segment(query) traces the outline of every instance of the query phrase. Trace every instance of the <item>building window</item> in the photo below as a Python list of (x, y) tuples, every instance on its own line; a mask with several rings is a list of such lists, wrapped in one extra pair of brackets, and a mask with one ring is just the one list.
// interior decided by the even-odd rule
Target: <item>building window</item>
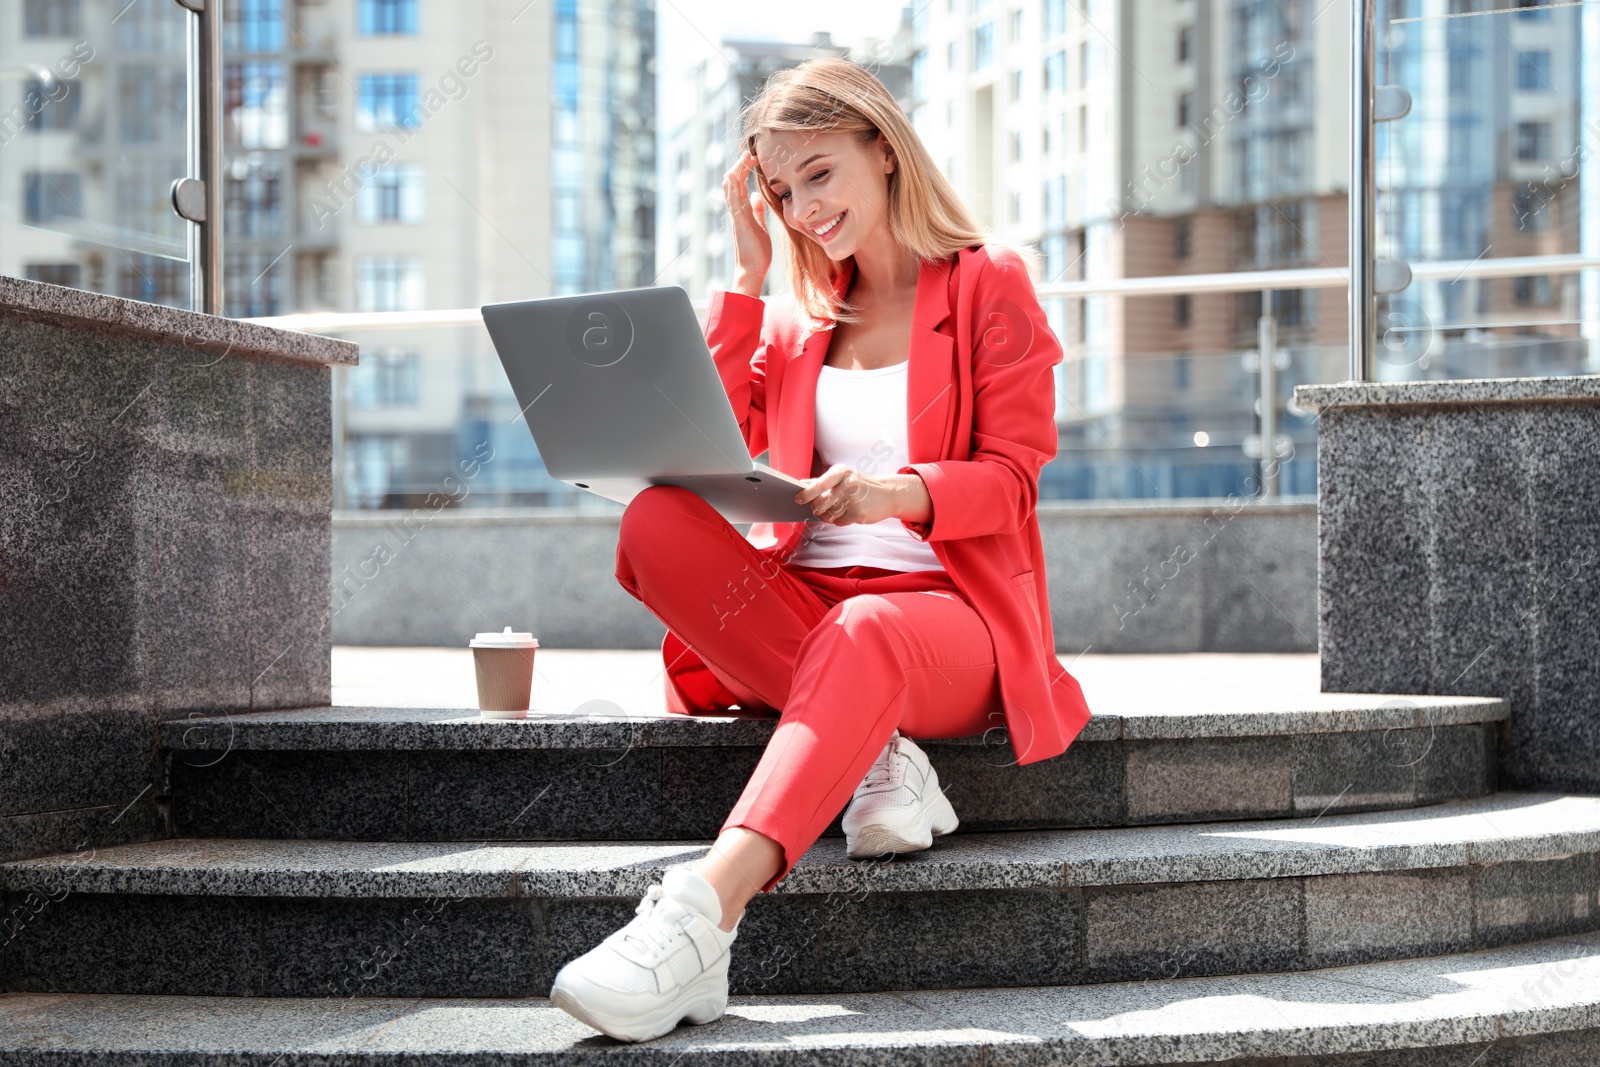
[(184, 308), (189, 306), (189, 284), (188, 263), (149, 254), (133, 253), (122, 257), (118, 270), (118, 286), (117, 295), (146, 302)]
[(1545, 198), (1528, 188), (1522, 188), (1515, 191), (1513, 199), (1513, 215), (1518, 230), (1526, 232), (1540, 232), (1548, 229), (1550, 222), (1550, 207)]
[(224, 79), (224, 129), (228, 143), (244, 148), (279, 149), (286, 147), (288, 138), (288, 106), (285, 67), (280, 63), (256, 61), (226, 65)]
[[(279, 167), (275, 159), (257, 157), (251, 160), (235, 159), (229, 169), (231, 173), (224, 185), (224, 233), (228, 239), (257, 239), (280, 237), (283, 231), (283, 192)], [(242, 173), (242, 177), (233, 177), (232, 173)]]
[(421, 124), (418, 109), (418, 79), (414, 73), (376, 73), (358, 75), (356, 122), (357, 128), (366, 131), (414, 127)]
[(389, 348), (363, 355), (360, 363), (349, 371), (351, 407), (364, 410), (414, 406), (419, 402), (420, 357), (416, 350)]
[(60, 264), (33, 263), (25, 265), (24, 274), (29, 280), (61, 286), (72, 287), (79, 287), (81, 276), (81, 266), (72, 263)]
[(1193, 92), (1185, 91), (1179, 95), (1177, 103), (1177, 126), (1181, 129), (1187, 129), (1191, 124), (1193, 109)]
[(956, 69), (957, 61), (957, 44), (954, 40), (947, 44), (947, 69), (952, 70)]
[(362, 224), (400, 223), (415, 224), (422, 222), (424, 213), (424, 186), (423, 167), (418, 164), (390, 164), (374, 171), (359, 188), (357, 196), (357, 221)]
[(1011, 41), (1015, 42), (1021, 39), (1023, 31), (1023, 13), (1021, 9), (1015, 9), (1010, 14), (1009, 26), (1010, 30), (1009, 35)]
[(1044, 39), (1048, 40), (1065, 32), (1066, 24), (1066, 0), (1044, 0), (1043, 11), (1043, 31)]
[(178, 133), (186, 114), (184, 73), (181, 68), (175, 71), (143, 63), (128, 63), (118, 67), (116, 91), (120, 103), (118, 127), (121, 141), (126, 144), (171, 143), (174, 138), (181, 144), (182, 135)]
[(358, 33), (362, 35), (414, 35), (417, 31), (417, 0), (358, 0)]
[(224, 271), (227, 279), (225, 309), (227, 316), (238, 318), (278, 315), (284, 311), (285, 278), (288, 272), (287, 259), (274, 252), (237, 250), (226, 253)]
[[(71, 129), (75, 124), (80, 111), (81, 103), (80, 83), (75, 80), (53, 80), (47, 83), (36, 78), (24, 82), (23, 109), (27, 112), (26, 127), (34, 131)], [(8, 121), (0, 125), (0, 129), (6, 129), (11, 125)], [(9, 120), (16, 113), (14, 108), (11, 115), (5, 117)]]
[(1517, 89), (1528, 91), (1546, 91), (1553, 88), (1550, 78), (1550, 52), (1546, 50), (1531, 50), (1518, 53), (1517, 64)]
[(558, 233), (552, 238), (551, 249), (557, 284), (570, 288), (576, 286), (581, 287), (586, 276), (585, 240), (581, 234), (564, 234)]
[(45, 223), (60, 218), (83, 218), (80, 176), (72, 172), (45, 172), (31, 171), (25, 175), (25, 220), (31, 224)]
[(1190, 325), (1191, 319), (1191, 297), (1187, 294), (1180, 294), (1173, 297), (1173, 322), (1176, 327), (1186, 327)]
[(973, 70), (982, 70), (995, 60), (995, 22), (983, 22), (985, 23), (973, 30)]
[(973, 70), (985, 69), (993, 61), (993, 31), (994, 25), (992, 21), (983, 23), (975, 28), (973, 32)]
[(953, 100), (946, 102), (946, 126), (953, 126), (955, 121), (955, 105)]
[(224, 51), (230, 54), (247, 53), (278, 53), (284, 49), (284, 30), (278, 0), (232, 0), (221, 7), (224, 19)]
[(424, 285), (422, 260), (406, 257), (377, 256), (358, 258), (356, 272), (357, 304), (360, 311), (398, 311), (421, 310), (424, 305)]
[(1012, 72), (1011, 79), (1011, 101), (1019, 101), (1022, 95), (1023, 81), (1023, 72), (1020, 68)]
[(1045, 201), (1044, 205), (1045, 225), (1047, 229), (1061, 228), (1065, 223), (1066, 185), (1065, 176), (1059, 175), (1048, 180), (1045, 184)]
[(1010, 195), (1010, 222), (1017, 223), (1021, 221), (1022, 207), (1022, 201), (1021, 194), (1013, 191)]
[(1058, 49), (1046, 56), (1044, 60), (1043, 71), (1044, 88), (1046, 95), (1053, 95), (1064, 91), (1066, 86), (1066, 55), (1064, 50)]
[(24, 36), (29, 37), (70, 37), (80, 35), (82, 29), (81, 6), (80, 0), (24, 0)]
[(1174, 259), (1186, 259), (1191, 255), (1190, 236), (1190, 221), (1186, 218), (1177, 218), (1172, 221), (1172, 255)]
[(1515, 277), (1514, 282), (1515, 303), (1520, 306), (1537, 306), (1548, 305), (1553, 302), (1552, 289), (1549, 275)]
[(1088, 125), (1087, 106), (1079, 106), (1078, 113), (1078, 153), (1086, 153), (1088, 149)]
[(1194, 48), (1195, 28), (1192, 24), (1180, 28), (1177, 35), (1177, 62), (1182, 63), (1188, 63), (1194, 58)]
[(1067, 268), (1066, 247), (1066, 238), (1061, 235), (1052, 235), (1044, 237), (1039, 243), (1043, 261), (1044, 280), (1048, 282), (1061, 281)]
[(1517, 0), (1516, 6), (1518, 9), (1517, 18), (1523, 20), (1547, 20), (1550, 14), (1549, 8), (1538, 0)]
[(1021, 132), (1013, 131), (1011, 135), (1011, 157), (1013, 161), (1021, 161), (1023, 153), (1023, 140)]
[(1550, 142), (1550, 124), (1546, 122), (1520, 122), (1516, 128), (1516, 155), (1518, 160), (1541, 160), (1548, 157)]

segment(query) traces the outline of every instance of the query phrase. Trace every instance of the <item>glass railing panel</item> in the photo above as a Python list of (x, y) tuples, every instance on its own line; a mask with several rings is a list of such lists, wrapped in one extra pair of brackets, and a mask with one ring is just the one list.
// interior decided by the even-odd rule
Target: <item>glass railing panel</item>
[[(1088, 350), (1069, 351), (1058, 375), (1059, 452), (1041, 472), (1040, 495), (1043, 500), (1141, 500), (1174, 498), (1254, 497), (1261, 493), (1259, 367), (1253, 348), (1205, 351), (1146, 353), (1115, 358)], [(1288, 497), (1315, 495), (1315, 416), (1292, 405), (1293, 385), (1322, 380), (1328, 364), (1344, 359), (1343, 347), (1300, 343), (1280, 347), (1275, 379), (1278, 445), (1278, 495)], [(1089, 405), (1077, 399), (1100, 389), (1105, 402)]]
[(0, 273), (181, 307), (190, 305), (186, 224), (171, 209), (170, 184), (187, 173), (187, 11), (170, 0), (43, 2), (0, 0), (0, 149)]
[(1600, 244), (1583, 236), (1596, 209), (1593, 183), (1582, 180), (1582, 168), (1600, 146), (1600, 86), (1586, 69), (1600, 59), (1585, 49), (1585, 26), (1598, 20), (1594, 5), (1497, 3), (1486, 0), (1388, 0), (1380, 6), (1378, 82), (1403, 86), (1412, 96), (1410, 114), (1378, 125), (1376, 143), (1376, 253), (1412, 264), (1459, 263), (1464, 270), (1450, 277), (1417, 279), (1402, 292), (1378, 295), (1376, 371), (1382, 380), (1600, 373), (1600, 327), (1592, 296), (1600, 282), (1595, 271), (1475, 278), (1466, 267), (1502, 258), (1600, 253)]
[(362, 345), (359, 366), (334, 368), (336, 506), (355, 509), (423, 509), (533, 506), (620, 513), (622, 506), (554, 479), (546, 472), (530, 431), (485, 328), (481, 326), (421, 330), (375, 329), (338, 331), (338, 335)]

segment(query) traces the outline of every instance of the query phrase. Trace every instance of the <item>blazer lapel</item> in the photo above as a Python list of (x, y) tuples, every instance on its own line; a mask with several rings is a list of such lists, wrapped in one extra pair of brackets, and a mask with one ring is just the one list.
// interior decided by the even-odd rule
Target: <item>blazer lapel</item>
[(924, 261), (919, 274), (910, 339), (907, 397), (908, 454), (910, 463), (932, 462), (949, 457), (950, 437), (956, 405), (958, 379), (954, 338), (938, 329), (950, 316), (949, 293), (951, 263)]

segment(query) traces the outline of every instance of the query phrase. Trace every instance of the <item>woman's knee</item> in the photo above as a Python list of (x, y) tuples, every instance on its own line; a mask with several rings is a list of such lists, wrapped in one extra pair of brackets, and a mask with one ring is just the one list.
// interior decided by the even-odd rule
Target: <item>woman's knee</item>
[(904, 614), (887, 596), (876, 594), (857, 594), (833, 604), (802, 641), (798, 656), (801, 661), (810, 656), (821, 657), (835, 663), (840, 658), (880, 661), (885, 655), (895, 655), (901, 628), (905, 623)]
[(626, 543), (636, 537), (659, 535), (662, 529), (708, 506), (703, 499), (688, 489), (672, 485), (652, 485), (639, 492), (626, 506), (619, 524), (619, 541)]

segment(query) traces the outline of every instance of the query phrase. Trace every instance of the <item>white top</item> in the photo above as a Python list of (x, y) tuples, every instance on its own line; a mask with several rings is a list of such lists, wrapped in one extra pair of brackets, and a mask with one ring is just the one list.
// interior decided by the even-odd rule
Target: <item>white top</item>
[[(844, 369), (823, 364), (817, 381), (815, 407), (815, 448), (827, 466), (843, 463), (866, 475), (892, 474), (909, 462), (906, 416), (909, 360), (886, 367), (870, 369)], [(808, 522), (797, 550), (787, 561), (791, 564), (822, 568), (860, 565), (903, 571), (944, 569), (930, 545), (913, 537), (897, 517), (873, 523), (853, 523), (841, 526), (819, 521)]]

